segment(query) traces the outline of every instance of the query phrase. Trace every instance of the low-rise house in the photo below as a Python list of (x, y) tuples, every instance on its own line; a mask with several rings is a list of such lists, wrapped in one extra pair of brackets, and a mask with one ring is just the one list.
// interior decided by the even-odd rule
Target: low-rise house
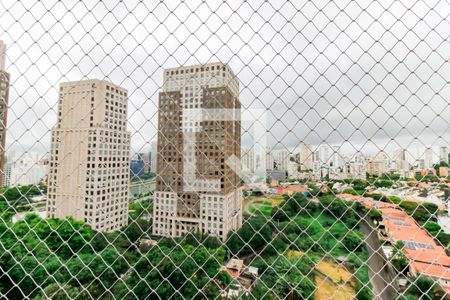
[(245, 294), (250, 293), (252, 289), (255, 285), (257, 281), (258, 277), (258, 268), (250, 266), (245, 266), (243, 260), (232, 258), (227, 263), (222, 269), (222, 270), (227, 272), (233, 279), (233, 283), (230, 287), (227, 294), (228, 298), (238, 298)]

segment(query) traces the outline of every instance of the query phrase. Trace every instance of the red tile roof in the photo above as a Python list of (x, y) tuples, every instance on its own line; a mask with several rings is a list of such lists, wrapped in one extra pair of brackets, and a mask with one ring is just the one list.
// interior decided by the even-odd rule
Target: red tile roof
[[(405, 245), (404, 252), (410, 262), (411, 271), (416, 274), (420, 273), (437, 279), (441, 279), (450, 281), (450, 258), (446, 253), (444, 248), (436, 243), (434, 239), (423, 228), (417, 224), (413, 218), (406, 214), (403, 210), (398, 208), (395, 204), (377, 201), (371, 198), (346, 194), (341, 194), (337, 196), (345, 200), (352, 200), (360, 202), (367, 208), (376, 208), (381, 211), (386, 233), (393, 244), (401, 240)], [(450, 285), (440, 284), (446, 292), (450, 294)]]
[(450, 268), (442, 266), (418, 262), (414, 262), (410, 264), (410, 266), (413, 272), (423, 274), (436, 279), (440, 279), (450, 281)]

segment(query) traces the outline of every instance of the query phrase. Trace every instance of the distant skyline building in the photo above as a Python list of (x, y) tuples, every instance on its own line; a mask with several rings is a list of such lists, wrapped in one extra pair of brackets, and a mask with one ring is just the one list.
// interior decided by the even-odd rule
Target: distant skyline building
[(289, 151), (285, 149), (282, 149), (275, 152), (277, 170), (281, 170), (286, 171), (288, 170), (288, 165), (290, 157), (290, 153)]
[(150, 172), (155, 173), (156, 173), (156, 167), (157, 149), (157, 143), (156, 141), (152, 141), (150, 144)]
[(241, 158), (242, 168), (244, 172), (250, 173), (254, 173), (256, 170), (256, 158), (255, 151), (252, 149), (244, 148), (242, 149), (241, 150)]
[(432, 168), (433, 164), (433, 151), (431, 146), (427, 146), (425, 150), (424, 157), (424, 168)]
[(421, 170), (426, 168), (425, 165), (425, 160), (423, 159), (418, 159), (417, 162), (417, 168)]
[(266, 151), (265, 158), (265, 169), (268, 170), (274, 170), (275, 163), (274, 156), (272, 150), (267, 149)]
[(49, 217), (63, 218), (70, 216), (88, 223), (94, 230), (106, 232), (116, 230), (126, 225), (128, 221), (128, 204), (130, 173), (130, 134), (126, 129), (127, 119), (128, 95), (127, 90), (119, 86), (103, 80), (85, 80), (81, 81), (60, 83), (57, 125), (52, 129), (51, 142), (50, 163), (48, 183), (47, 213)]
[(150, 172), (152, 156), (152, 154), (149, 150), (149, 152), (141, 153), (142, 159), (144, 163), (144, 174), (148, 174)]
[(131, 160), (130, 165), (131, 178), (132, 177), (137, 177), (141, 176), (145, 174), (145, 168), (144, 153), (139, 153), (135, 155), (135, 157)]
[(448, 163), (449, 161), (449, 151), (447, 146), (441, 146), (440, 149), (439, 154), (439, 158), (440, 162), (444, 162)]
[(330, 160), (332, 154), (332, 150), (330, 146), (326, 145), (320, 145), (318, 149), (319, 153), (319, 160), (321, 164), (322, 165), (326, 164), (325, 165), (329, 166)]
[[(241, 135), (240, 114), (235, 111), (240, 110), (239, 93), (239, 82), (228, 65), (219, 63), (181, 67), (165, 70), (163, 91), (159, 94), (158, 147), (156, 190), (154, 194), (153, 225), (153, 234), (158, 235), (176, 237), (188, 232), (199, 232), (216, 236), (224, 241), (229, 231), (239, 229), (242, 224), (242, 190), (238, 174), (240, 167), (232, 163), (233, 169), (227, 162), (230, 158), (241, 158)], [(234, 119), (207, 119), (206, 111), (214, 110), (222, 117), (224, 109), (233, 111)], [(201, 113), (203, 119), (192, 120)]]
[(311, 145), (306, 143), (301, 143), (299, 147), (294, 151), (295, 159), (300, 165), (301, 170), (313, 170), (314, 154), (312, 149), (313, 149)]
[(402, 173), (404, 172), (408, 172), (409, 170), (409, 165), (407, 157), (407, 153), (406, 149), (402, 148), (401, 148), (394, 152), (394, 160), (396, 171), (398, 171)]
[(10, 88), (10, 74), (6, 70), (5, 61), (6, 63), (6, 46), (1, 39), (0, 42), (0, 188), (3, 183), (5, 158), (6, 132), (8, 107)]
[(11, 156), (7, 155), (5, 157), (3, 177), (2, 182), (3, 186), (8, 186), (10, 185), (11, 167), (11, 163), (9, 163)]
[(6, 57), (7, 47), (5, 43), (1, 40), (0, 41), (0, 70), (5, 70), (6, 68)]
[(342, 162), (342, 157), (340, 153), (340, 146), (335, 145), (331, 147), (332, 151), (332, 152), (329, 165), (332, 170), (337, 171), (340, 166), (341, 168)]
[(380, 177), (387, 171), (388, 158), (385, 152), (381, 151), (373, 157), (368, 160), (367, 163), (367, 173), (370, 175)]

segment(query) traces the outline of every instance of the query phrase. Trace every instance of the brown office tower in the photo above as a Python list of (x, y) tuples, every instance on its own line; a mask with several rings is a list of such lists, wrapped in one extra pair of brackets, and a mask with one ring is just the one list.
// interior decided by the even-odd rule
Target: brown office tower
[(84, 221), (98, 231), (113, 231), (127, 224), (130, 171), (130, 133), (126, 130), (127, 118), (127, 90), (106, 81), (96, 80), (81, 81), (64, 83), (60, 84), (57, 124), (52, 130), (51, 152), (48, 182), (48, 190), (47, 211), (49, 217), (63, 218), (69, 216)]
[(238, 229), (242, 224), (242, 191), (238, 174), (240, 169), (236, 162), (240, 157), (241, 124), (240, 119), (239, 82), (227, 64), (217, 63), (206, 64), (165, 70), (163, 91), (159, 94), (159, 114), (157, 156), (157, 184), (154, 196), (153, 225), (153, 234), (171, 237), (176, 237), (188, 232), (196, 232), (213, 235), (225, 241), (228, 231)]
[(7, 116), (9, 96), (10, 78), (10, 74), (5, 70), (6, 50), (6, 46), (0, 39), (0, 123), (0, 161), (0, 188), (3, 183), (4, 174), (5, 152), (6, 132), (7, 120)]

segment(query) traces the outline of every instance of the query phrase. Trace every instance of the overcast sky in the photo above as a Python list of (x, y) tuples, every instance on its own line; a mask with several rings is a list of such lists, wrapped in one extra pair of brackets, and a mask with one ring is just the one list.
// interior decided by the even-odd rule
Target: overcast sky
[[(7, 67), (12, 77), (7, 140), (8, 150), (46, 153), (49, 149), (49, 130), (55, 124), (59, 83), (90, 78), (107, 79), (129, 89), (129, 129), (132, 134), (132, 148), (136, 151), (149, 148), (156, 135), (157, 96), (163, 83), (163, 69), (184, 65), (220, 61), (228, 63), (237, 75), (241, 84), (240, 99), (244, 109), (267, 108), (271, 145), (290, 148), (304, 141), (313, 144), (325, 143), (341, 145), (343, 152), (361, 151), (371, 153), (379, 149), (390, 151), (397, 148), (419, 149), (427, 145), (438, 146), (450, 144), (450, 94), (450, 4), (445, 1), (278, 1), (215, 1), (190, 1), (183, 3), (176, 1), (109, 1), (105, 3), (93, 1), (26, 1), (0, 0), (0, 37), (8, 46)], [(243, 127), (243, 140), (249, 143), (248, 124)]]

